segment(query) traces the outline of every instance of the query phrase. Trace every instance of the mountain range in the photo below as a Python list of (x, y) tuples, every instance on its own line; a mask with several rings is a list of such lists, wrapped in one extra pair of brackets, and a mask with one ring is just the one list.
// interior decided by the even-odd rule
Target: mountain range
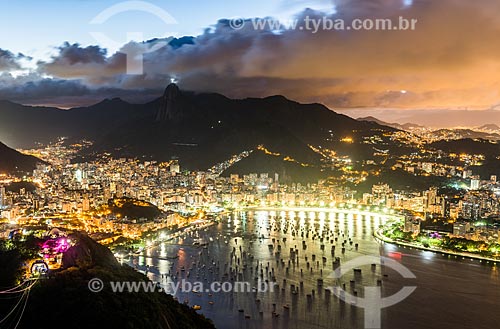
[[(64, 135), (69, 143), (84, 139), (92, 141), (92, 145), (79, 153), (74, 161), (90, 161), (105, 153), (116, 158), (123, 157), (162, 161), (178, 160), (184, 170), (207, 170), (211, 168), (225, 176), (232, 174), (265, 173), (280, 175), (280, 181), (312, 182), (322, 178), (342, 176), (346, 160), (361, 164), (371, 161), (390, 169), (396, 156), (420, 152), (415, 145), (392, 138), (392, 132), (419, 126), (410, 124), (402, 125), (386, 123), (373, 117), (354, 119), (335, 112), (320, 104), (302, 104), (280, 96), (261, 98), (232, 99), (216, 93), (198, 93), (179, 89), (178, 85), (170, 84), (166, 89), (163, 96), (144, 104), (131, 104), (118, 98), (108, 99), (91, 106), (63, 110), (55, 108), (25, 106), (6, 101), (0, 101), (0, 140), (17, 148), (31, 147), (38, 143), (46, 144)], [(487, 155), (484, 164), (476, 170), (486, 177), (492, 174), (500, 175), (498, 155), (500, 151), (499, 144), (487, 142), (498, 137), (495, 125), (489, 125), (472, 130), (456, 130), (437, 131), (436, 135), (444, 134), (443, 141), (427, 144), (430, 149), (452, 152), (481, 153)], [(19, 153), (1, 144), (0, 151), (0, 170), (8, 171), (31, 170), (39, 160)], [(378, 180), (387, 180), (394, 176), (394, 171), (383, 171)], [(404, 177), (396, 182), (408, 185)], [(351, 169), (359, 170), (357, 165)]]
[[(466, 139), (468, 138), (473, 139), (496, 140), (500, 140), (500, 134), (490, 130), (484, 131), (477, 131), (481, 128), (478, 128), (478, 130), (466, 129), (439, 129), (432, 132), (433, 136), (437, 139)], [(450, 138), (450, 136), (455, 136), (454, 138)]]
[[(466, 139), (468, 138), (473, 139), (500, 140), (500, 127), (494, 124), (486, 124), (478, 127), (468, 128), (442, 128), (426, 132), (433, 135), (437, 139)], [(376, 118), (372, 116), (361, 117), (356, 120), (363, 121), (374, 122), (380, 125), (388, 126), (397, 129), (411, 132), (416, 129), (426, 128), (424, 126), (412, 123), (398, 124), (400, 123), (389, 123)]]
[(486, 124), (476, 128), (478, 129), (476, 130), (487, 131), (493, 132), (497, 133), (500, 133), (500, 127), (498, 125), (494, 124)]
[[(0, 102), (0, 139), (18, 147), (28, 147), (36, 143), (46, 143), (62, 136), (68, 137), (70, 141), (82, 139), (94, 140), (93, 146), (80, 153), (80, 160), (89, 160), (101, 153), (109, 153), (116, 157), (130, 157), (163, 161), (178, 159), (182, 167), (193, 170), (205, 170), (244, 151), (255, 151), (238, 163), (236, 168), (239, 173), (258, 172), (257, 164), (265, 164), (267, 171), (280, 173), (285, 177), (305, 179), (316, 179), (321, 171), (320, 164), (325, 159), (317, 147), (339, 150), (355, 158), (372, 153), (372, 147), (362, 143), (364, 138), (395, 129), (374, 122), (360, 121), (334, 112), (320, 104), (302, 104), (289, 100), (282, 96), (262, 98), (231, 99), (216, 93), (198, 93), (181, 90), (174, 83), (167, 87), (163, 96), (146, 104), (131, 104), (119, 99), (108, 99), (92, 106), (63, 110), (55, 108), (25, 106), (5, 101)], [(347, 145), (341, 140), (347, 136), (356, 142)]]
[(356, 119), (359, 121), (374, 122), (380, 125), (388, 126), (397, 129), (401, 130), (405, 130), (405, 131), (417, 128), (423, 128), (423, 126), (417, 124), (411, 123), (400, 124), (398, 123), (391, 123), (385, 122), (376, 118), (372, 116), (367, 116), (369, 117), (361, 117)]

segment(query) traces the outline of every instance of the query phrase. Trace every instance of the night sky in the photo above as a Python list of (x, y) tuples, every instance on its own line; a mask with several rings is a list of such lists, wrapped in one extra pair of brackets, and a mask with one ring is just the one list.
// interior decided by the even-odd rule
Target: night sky
[[(231, 97), (263, 96), (281, 94), (298, 101), (323, 103), (333, 109), (356, 116), (375, 115), (388, 119), (426, 110), (435, 113), (465, 110), (495, 109), (500, 100), (500, 15), (500, 2), (493, 0), (472, 1), (468, 0), (351, 0), (284, 1), (279, 0), (227, 1), (149, 1), (168, 13), (177, 22), (167, 26), (161, 19), (145, 12), (131, 11), (116, 15), (101, 25), (88, 24), (99, 12), (120, 1), (70, 0), (27, 0), (11, 1), (1, 0), (3, 9), (0, 14), (0, 98), (22, 103), (68, 107), (95, 103), (104, 98), (121, 97), (130, 101), (146, 101), (158, 96), (170, 81), (174, 80), (184, 89), (219, 92)], [(419, 20), (414, 31), (344, 31), (320, 30), (316, 33), (302, 30), (255, 30), (249, 23), (239, 30), (231, 29), (228, 19), (274, 16), (283, 20), (308, 16), (320, 19), (324, 16), (334, 19), (341, 18), (349, 21), (355, 18), (390, 18), (396, 20), (400, 17)], [(168, 46), (145, 55), (143, 75), (126, 75), (123, 47), (149, 47), (170, 36), (194, 36), (194, 43), (175, 47)], [(94, 39), (90, 32), (101, 31), (118, 44), (104, 44)], [(127, 43), (126, 32), (141, 32), (144, 38)]]

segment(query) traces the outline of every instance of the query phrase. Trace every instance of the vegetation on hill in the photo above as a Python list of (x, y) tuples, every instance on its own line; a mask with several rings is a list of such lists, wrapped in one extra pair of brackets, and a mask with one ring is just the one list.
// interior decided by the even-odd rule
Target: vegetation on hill
[(24, 181), (21, 181), (17, 182), (13, 182), (5, 187), (7, 191), (15, 192), (19, 194), (20, 190), (24, 188), (26, 192), (32, 192), (36, 190), (36, 186), (33, 183)]
[(113, 198), (108, 201), (108, 206), (111, 212), (115, 215), (121, 218), (137, 219), (144, 218), (151, 220), (159, 216), (161, 212), (158, 208), (151, 203), (130, 198), (124, 197), (122, 198)]
[[(78, 329), (97, 328), (144, 329), (167, 329), (214, 328), (212, 323), (192, 309), (175, 301), (173, 297), (162, 292), (113, 293), (109, 282), (114, 281), (147, 282), (148, 278), (129, 267), (119, 264), (108, 249), (82, 234), (77, 234), (70, 237), (77, 243), (64, 254), (62, 269), (51, 273), (48, 278), (40, 279), (31, 290), (24, 314), (18, 328), (34, 328), (41, 329), (74, 328)], [(91, 292), (88, 287), (88, 281), (94, 278), (100, 278), (104, 283), (104, 289), (99, 292)], [(4, 299), (2, 303), (2, 314), (6, 314), (5, 310), (10, 309), (13, 305)], [(9, 272), (19, 267), (19, 258), (11, 260), (14, 266), (8, 268)], [(8, 259), (9, 254), (3, 250), (0, 254), (2, 260)], [(1, 270), (2, 276), (6, 275), (6, 270)], [(11, 251), (17, 253), (16, 248)]]

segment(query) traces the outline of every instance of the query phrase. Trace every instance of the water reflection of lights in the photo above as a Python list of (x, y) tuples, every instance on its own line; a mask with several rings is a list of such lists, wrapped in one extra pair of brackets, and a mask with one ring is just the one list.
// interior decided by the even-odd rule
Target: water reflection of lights
[(286, 229), (287, 223), (285, 219), (286, 218), (284, 218), (280, 220), (280, 229), (283, 231), (287, 230)]
[(343, 214), (341, 214), (342, 216), (339, 215), (339, 227), (340, 229), (344, 229), (345, 227), (345, 222)]
[(356, 235), (357, 237), (361, 237), (365, 228), (370, 226), (370, 222), (365, 221), (364, 223), (361, 215), (359, 215), (357, 216), (356, 225)]
[(350, 214), (351, 216), (349, 217), (348, 215), (348, 219), (347, 223), (348, 227), (347, 226), (348, 233), (347, 231), (348, 236), (352, 237), (354, 229), (354, 221), (352, 217), (352, 214)]
[(166, 247), (165, 243), (162, 243), (160, 246), (160, 256), (162, 257), (166, 257)]
[(396, 251), (392, 252), (393, 251), (387, 253), (388, 258), (389, 257), (397, 260), (401, 260), (402, 259), (402, 255), (404, 255), (400, 252)]
[(435, 256), (435, 254), (433, 252), (429, 251), (422, 251), (422, 255), (424, 259), (428, 260), (432, 260)]
[(391, 251), (397, 250), (398, 248), (397, 246), (392, 244), (388, 244), (384, 243), (384, 246), (386, 250)]
[[(307, 250), (299, 252), (301, 259), (312, 254), (321, 255), (320, 245), (318, 241), (311, 242), (313, 238), (325, 234), (330, 239), (338, 236), (340, 241), (332, 243), (339, 246), (346, 237), (355, 237), (355, 243), (359, 243), (360, 247), (359, 251), (347, 243), (346, 254), (336, 253), (341, 257), (350, 258), (358, 254), (379, 253), (379, 244), (365, 232), (372, 232), (384, 218), (377, 214), (356, 209), (352, 210), (320, 210), (312, 212), (308, 209), (284, 210), (279, 209), (273, 212), (260, 209), (248, 212), (249, 221), (245, 224), (244, 213), (225, 216), (233, 218), (219, 223), (209, 230), (199, 232), (199, 237), (205, 241), (212, 237), (214, 242), (209, 244), (207, 251), (192, 246), (192, 239), (196, 233), (185, 237), (186, 247), (177, 253), (180, 246), (171, 244), (160, 244), (155, 248), (158, 252), (153, 256), (173, 256), (177, 255), (181, 258), (171, 260), (154, 258), (154, 267), (149, 270), (157, 276), (152, 279), (163, 284), (184, 279), (188, 271), (192, 271), (189, 280), (213, 280), (215, 276), (209, 270), (200, 270), (200, 277), (196, 278), (196, 273), (202, 265), (214, 270), (220, 260), (220, 268), (232, 258), (233, 247), (238, 255), (241, 247), (263, 265), (275, 258), (268, 248), (271, 239), (278, 239), (275, 243), (285, 247), (285, 242), (280, 238), (287, 237), (286, 246), (283, 251), (287, 255), (288, 246), (292, 247), (303, 240), (308, 241)], [(238, 303), (234, 303), (233, 298), (224, 295), (200, 296), (190, 293), (177, 295), (180, 301), (189, 298), (189, 304), (203, 305), (209, 316), (213, 316), (221, 323), (229, 323), (225, 315), (238, 312), (232, 305), (233, 302), (239, 309), (241, 304), (253, 304), (255, 297), (250, 295), (249, 303), (242, 297), (238, 297)], [(275, 267), (280, 281), (286, 277), (291, 282), (298, 282), (303, 279), (291, 267), (289, 275), (280, 265), (281, 270)], [(291, 300), (276, 301), (274, 294), (268, 296), (259, 296), (260, 303), (270, 310), (270, 304), (278, 302), (282, 306)], [(305, 298), (300, 298), (296, 304), (297, 314), (310, 314), (312, 319), (320, 313), (306, 311)], [(325, 265), (322, 274), (316, 273), (314, 278), (303, 280), (307, 290), (316, 289), (316, 276), (322, 275), (326, 277), (329, 273)], [(245, 307), (245, 313), (252, 315), (252, 320), (259, 315), (250, 307)], [(245, 233), (255, 233), (258, 238), (248, 242)], [(208, 300), (215, 302), (214, 312), (206, 304)], [(302, 237), (300, 230), (306, 228), (310, 235)], [(333, 309), (324, 307), (320, 314), (326, 314)], [(232, 233), (235, 226), (240, 226), (237, 235)], [(373, 275), (363, 275), (363, 280), (371, 279)], [(263, 322), (261, 327), (273, 327), (266, 322)], [(315, 305), (327, 305), (323, 300)], [(170, 273), (164, 278), (157, 274)], [(175, 275), (175, 281), (171, 280), (170, 275)], [(233, 269), (237, 266), (233, 257)], [(326, 253), (330, 246), (326, 243)], [(185, 272), (178, 270), (184, 266)], [(310, 226), (311, 218), (314, 226)], [(300, 266), (306, 266), (303, 261)], [(386, 254), (392, 250), (388, 248)], [(383, 215), (392, 218), (392, 215)], [(331, 268), (329, 259), (328, 268)], [(232, 225), (228, 230), (228, 224)], [(215, 261), (209, 257), (214, 257)], [(195, 261), (200, 263), (195, 265)]]
[(320, 212), (318, 216), (319, 220), (319, 222), (321, 230), (323, 230), (324, 225), (325, 225), (326, 214), (324, 212)]
[(268, 215), (267, 217), (267, 212), (263, 211), (259, 211), (255, 214), (257, 214), (257, 222), (259, 226), (263, 226), (266, 222), (267, 224)]
[[(312, 210), (303, 209), (273, 210), (260, 210), (247, 213), (251, 217), (255, 215), (257, 219), (257, 224), (262, 227), (272, 225), (278, 225), (281, 230), (292, 229), (303, 229), (307, 226), (319, 225), (319, 230), (322, 232), (326, 229), (333, 231), (336, 230), (344, 231), (349, 234), (349, 237), (371, 235), (374, 229), (378, 229), (380, 225), (387, 221), (399, 217), (396, 215), (392, 215), (387, 211), (388, 214), (381, 214), (370, 212), (369, 208), (365, 209), (357, 207), (350, 209), (336, 209), (325, 210), (320, 208)], [(229, 225), (236, 233), (240, 228), (242, 221), (238, 219), (238, 216), (234, 216), (232, 223), (233, 227)], [(243, 219), (244, 213), (240, 213), (239, 217)], [(228, 223), (232, 221), (228, 218)], [(328, 220), (328, 225), (325, 224)]]

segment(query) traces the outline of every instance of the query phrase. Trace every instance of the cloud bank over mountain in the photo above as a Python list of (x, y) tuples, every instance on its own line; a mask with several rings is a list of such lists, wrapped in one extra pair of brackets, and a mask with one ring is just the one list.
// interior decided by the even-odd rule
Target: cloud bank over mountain
[(401, 17), (418, 20), (415, 31), (378, 31), (372, 30), (346, 31), (318, 30), (316, 34), (304, 29), (254, 29), (250, 18), (246, 20), (243, 28), (235, 31), (227, 19), (222, 19), (197, 37), (180, 39), (156, 39), (140, 43), (132, 42), (123, 46), (122, 51), (147, 49), (166, 40), (170, 45), (144, 55), (144, 75), (130, 75), (126, 74), (126, 55), (121, 51), (110, 55), (106, 49), (96, 45), (84, 47), (76, 43), (63, 43), (49, 60), (35, 62), (36, 67), (23, 74), (11, 74), (22, 69), (22, 55), (16, 55), (7, 50), (0, 50), (0, 98), (32, 104), (53, 104), (63, 106), (92, 103), (108, 97), (122, 97), (131, 101), (142, 101), (159, 95), (166, 84), (174, 78), (183, 89), (220, 92), (232, 97), (262, 96), (282, 94), (300, 101), (322, 102), (333, 108), (362, 108), (366, 107), (422, 109), (470, 107), (476, 109), (488, 108), (499, 102), (500, 78), (500, 44), (496, 42), (500, 31), (499, 1), (483, 0), (480, 5), (464, 0), (429, 1), (425, 0), (345, 0), (336, 2), (328, 14), (307, 8), (295, 16), (300, 25), (304, 18), (322, 20), (324, 16), (332, 20), (341, 18), (345, 20), (388, 18), (395, 22)]

